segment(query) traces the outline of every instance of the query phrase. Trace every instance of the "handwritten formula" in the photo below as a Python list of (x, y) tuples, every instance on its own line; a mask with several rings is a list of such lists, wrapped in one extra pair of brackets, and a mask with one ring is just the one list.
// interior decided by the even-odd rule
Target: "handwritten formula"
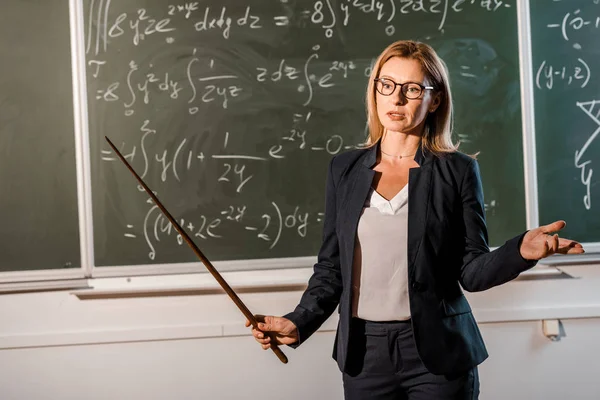
[[(213, 259), (254, 258), (315, 255), (319, 248), (324, 214), (324, 189), (329, 159), (360, 146), (366, 139), (364, 95), (375, 55), (391, 41), (414, 36), (445, 41), (447, 50), (459, 49), (447, 56), (459, 58), (464, 49), (464, 32), (457, 27), (477, 21), (483, 27), (491, 21), (516, 18), (516, 6), (513, 0), (360, 0), (198, 1), (166, 2), (146, 0), (125, 3), (108, 0), (87, 0), (85, 10), (85, 46), (95, 215), (95, 236), (106, 242), (105, 251), (97, 251), (98, 264), (113, 265), (120, 263), (118, 252), (136, 252), (127, 263), (169, 262), (183, 241), (157, 207), (130, 178), (116, 156), (101, 139), (106, 133), (192, 237), (205, 245), (206, 254)], [(567, 67), (563, 78), (554, 74), (563, 66), (543, 65), (539, 84), (551, 91), (567, 75), (580, 86), (587, 72), (581, 63)], [(469, 66), (462, 62), (456, 72), (464, 80), (486, 79), (486, 91), (497, 77), (497, 63), (492, 77), (479, 77), (495, 62), (488, 52), (480, 65)], [(496, 197), (485, 200), (490, 217), (502, 218), (503, 202)], [(478, 142), (467, 135), (463, 137), (467, 143)], [(461, 39), (452, 42), (452, 32)]]
[(600, 241), (600, 220), (596, 217), (600, 185), (598, 171), (600, 148), (600, 57), (600, 0), (557, 0), (550, 2), (535, 0), (531, 2), (534, 93), (537, 173), (540, 223), (557, 219), (568, 220), (565, 235), (578, 236), (584, 241), (595, 242)]
[(561, 115), (564, 117), (571, 114), (577, 115), (577, 121), (582, 121), (591, 127), (583, 131), (577, 129), (575, 123), (570, 124), (577, 131), (565, 132), (559, 135), (577, 135), (577, 140), (572, 140), (569, 146), (573, 156), (571, 169), (581, 185), (577, 190), (579, 200), (586, 210), (592, 210), (592, 187), (597, 182), (594, 177), (594, 143), (600, 131), (600, 99), (597, 88), (598, 58), (598, 40), (588, 40), (600, 35), (600, 2), (596, 0), (588, 1), (554, 1), (552, 13), (544, 18), (545, 30), (539, 33), (551, 37), (554, 46), (538, 51), (547, 53), (552, 59), (544, 59), (535, 67), (535, 88), (541, 92), (547, 92), (551, 95), (559, 95), (560, 101), (553, 103), (562, 107)]

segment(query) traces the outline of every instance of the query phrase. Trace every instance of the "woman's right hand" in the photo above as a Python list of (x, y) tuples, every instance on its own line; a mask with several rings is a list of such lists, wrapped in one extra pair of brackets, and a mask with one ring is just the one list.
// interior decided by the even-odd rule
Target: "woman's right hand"
[[(271, 346), (271, 336), (277, 345), (285, 345), (292, 344), (298, 341), (298, 331), (296, 326), (293, 322), (286, 318), (281, 317), (256, 315), (255, 317), (258, 322), (258, 329), (252, 327), (252, 333), (256, 341), (260, 343), (263, 349), (269, 349)], [(248, 327), (251, 325), (250, 321), (246, 320), (245, 326)]]

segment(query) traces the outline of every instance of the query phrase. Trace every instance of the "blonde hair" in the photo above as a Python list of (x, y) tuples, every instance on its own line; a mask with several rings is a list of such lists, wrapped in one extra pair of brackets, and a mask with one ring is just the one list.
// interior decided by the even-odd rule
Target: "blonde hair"
[(444, 62), (429, 45), (414, 41), (402, 40), (393, 43), (383, 50), (373, 65), (368, 84), (366, 95), (366, 101), (368, 129), (368, 136), (365, 146), (372, 147), (383, 137), (384, 127), (378, 119), (374, 79), (378, 78), (382, 66), (391, 58), (398, 57), (416, 60), (420, 63), (428, 81), (433, 86), (435, 91), (440, 97), (440, 103), (436, 110), (426, 117), (422, 140), (423, 147), (435, 154), (454, 152), (458, 149), (458, 144), (452, 143), (453, 115), (453, 108), (447, 68)]

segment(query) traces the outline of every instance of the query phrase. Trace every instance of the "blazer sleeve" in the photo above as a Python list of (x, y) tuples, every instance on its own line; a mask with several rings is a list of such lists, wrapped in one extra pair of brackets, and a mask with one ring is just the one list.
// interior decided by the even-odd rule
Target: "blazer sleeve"
[(490, 253), (488, 245), (488, 235), (486, 225), (483, 192), (478, 162), (472, 158), (467, 167), (460, 188), (465, 233), (464, 242), (465, 246), (460, 274), (460, 282), (464, 289), (471, 292), (482, 291), (507, 282), (515, 278), (522, 272), (536, 265), (537, 261), (525, 260), (520, 253), (520, 244), (525, 232), (505, 242), (506, 243)]
[(319, 251), (317, 262), (314, 266), (314, 270), (307, 287), (294, 311), (284, 316), (290, 320), (296, 325), (299, 335), (299, 341), (289, 346), (295, 348), (308, 339), (329, 317), (334, 311), (340, 300), (342, 289), (342, 280), (340, 266), (339, 248), (336, 230), (336, 189), (333, 174), (333, 166), (334, 158), (330, 161), (326, 184), (326, 197), (322, 244)]

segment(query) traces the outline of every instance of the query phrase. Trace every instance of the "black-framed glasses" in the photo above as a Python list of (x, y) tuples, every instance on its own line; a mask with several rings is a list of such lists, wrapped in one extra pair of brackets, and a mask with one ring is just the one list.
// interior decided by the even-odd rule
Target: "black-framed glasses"
[(395, 92), (396, 86), (400, 86), (401, 92), (405, 98), (410, 99), (416, 99), (420, 98), (425, 90), (434, 90), (434, 87), (430, 86), (425, 86), (418, 83), (414, 82), (397, 83), (390, 79), (386, 78), (374, 78), (375, 86), (376, 90), (381, 94), (385, 96), (390, 96)]

